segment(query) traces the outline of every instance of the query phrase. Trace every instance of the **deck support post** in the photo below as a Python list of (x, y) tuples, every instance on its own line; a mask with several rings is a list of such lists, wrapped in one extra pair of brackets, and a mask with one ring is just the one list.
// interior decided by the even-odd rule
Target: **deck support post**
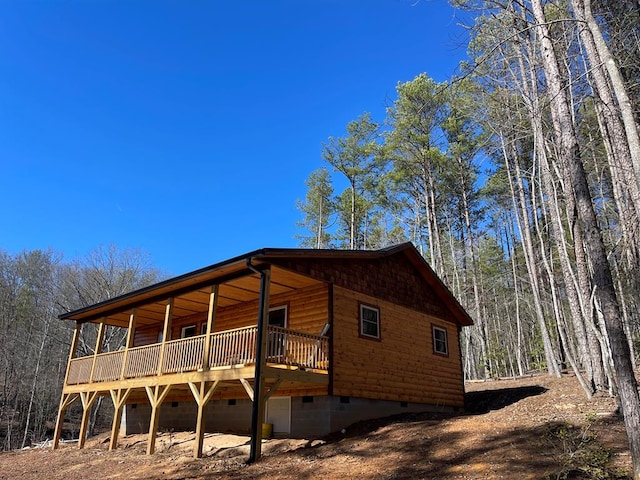
[(58, 448), (63, 425), (64, 415), (71, 404), (72, 404), (79, 398), (78, 394), (64, 394), (63, 392), (56, 422), (53, 443), (53, 450)]
[[(269, 311), (271, 270), (267, 267), (255, 272), (260, 273), (260, 286), (259, 309), (256, 339), (256, 356), (253, 403), (252, 407), (250, 451), (248, 463), (252, 463), (259, 459), (261, 455), (262, 431), (262, 424), (264, 420), (264, 415), (266, 399), (264, 393), (264, 373), (266, 365), (267, 336)], [(251, 265), (249, 260), (248, 264), (249, 268), (255, 269)]]
[(110, 390), (110, 393), (114, 407), (114, 413), (111, 434), (109, 446), (109, 450), (114, 450), (117, 446), (119, 432), (123, 409), (126, 403), (127, 398), (131, 392), (131, 387), (125, 390), (121, 389), (115, 390)]
[(164, 386), (159, 386), (151, 387), (146, 385), (145, 389), (152, 407), (147, 448), (147, 455), (152, 455), (155, 451), (155, 446), (159, 417), (159, 410), (162, 403), (171, 389), (172, 385), (171, 384)]
[(76, 322), (76, 323), (72, 338), (63, 386), (63, 392), (61, 396), (60, 404), (56, 421), (53, 442), (53, 449), (58, 449), (65, 414), (68, 407), (78, 398), (77, 395), (73, 396), (73, 400), (68, 401), (71, 395), (64, 393), (64, 388), (67, 384), (71, 360), (75, 357), (82, 327), (81, 322)]
[(249, 399), (253, 402), (254, 398), (254, 390), (250, 383), (249, 383), (247, 379), (243, 378), (240, 378), (239, 380), (248, 395)]
[(276, 380), (276, 381), (265, 394), (265, 402), (267, 401), (280, 385), (281, 384), (283, 380), (280, 378)]
[(218, 386), (220, 382), (218, 381), (211, 382), (208, 386), (206, 381), (202, 381), (199, 385), (193, 382), (189, 382), (189, 386), (191, 391), (198, 406), (198, 410), (196, 426), (196, 435), (194, 447), (194, 458), (201, 458), (202, 456), (204, 433), (205, 426), (203, 417), (204, 409)]
[[(250, 383), (244, 378), (240, 378), (239, 380), (249, 397), (252, 402), (254, 399), (254, 390)], [(264, 393), (264, 400), (267, 401), (270, 397), (280, 385), (283, 381), (280, 377), (269, 389), (269, 390)]]
[(206, 335), (204, 345), (202, 365), (202, 369), (206, 370), (210, 368), (209, 363), (211, 343), (211, 333), (213, 332), (218, 300), (219, 285), (216, 284), (211, 287), (209, 298), (209, 302), (207, 318)]
[(82, 402), (83, 408), (83, 413), (82, 417), (78, 444), (78, 448), (83, 449), (85, 443), (87, 435), (87, 430), (91, 409), (97, 397), (98, 392), (80, 392), (80, 397)]

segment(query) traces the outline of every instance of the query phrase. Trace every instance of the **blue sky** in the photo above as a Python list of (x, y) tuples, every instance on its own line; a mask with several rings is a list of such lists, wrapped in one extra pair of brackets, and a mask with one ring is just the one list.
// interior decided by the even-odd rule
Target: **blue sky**
[(321, 166), (321, 144), (330, 136), (343, 136), (346, 124), (368, 110), (378, 122), (384, 120), (385, 107), (395, 99), (395, 86), (424, 72), (439, 81), (448, 79), (465, 56), (458, 16), (444, 0), (310, 0), (270, 1), (48, 0), (34, 1), (11, 0), (0, 2), (0, 161), (2, 230), (0, 248), (12, 254), (25, 250), (53, 248), (70, 261), (103, 244), (148, 251), (154, 265), (171, 274), (183, 273), (257, 248), (298, 246), (296, 223), (302, 218), (295, 201), (305, 196), (305, 180), (311, 171)]

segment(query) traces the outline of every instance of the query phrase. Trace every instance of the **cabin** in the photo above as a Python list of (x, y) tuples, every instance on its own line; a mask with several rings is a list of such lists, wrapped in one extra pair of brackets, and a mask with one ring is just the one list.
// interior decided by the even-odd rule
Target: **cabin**
[[(275, 436), (313, 438), (337, 431), (357, 421), (408, 412), (455, 410), (464, 408), (464, 390), (460, 343), (460, 329), (473, 321), (411, 243), (373, 251), (355, 251), (264, 248), (257, 250), (58, 317), (75, 325), (54, 436), (54, 448), (58, 447), (65, 410), (79, 398), (83, 408), (79, 447), (84, 446), (90, 409), (99, 395), (112, 398), (114, 413), (109, 448), (116, 449), (119, 433), (148, 433), (147, 454), (153, 454), (158, 429), (195, 430), (194, 457), (201, 457), (204, 431), (251, 433), (250, 462), (260, 458), (262, 438), (270, 428)], [(81, 328), (88, 323), (99, 324), (94, 355), (76, 357)], [(126, 344), (117, 351), (102, 352), (106, 326), (126, 328)]]

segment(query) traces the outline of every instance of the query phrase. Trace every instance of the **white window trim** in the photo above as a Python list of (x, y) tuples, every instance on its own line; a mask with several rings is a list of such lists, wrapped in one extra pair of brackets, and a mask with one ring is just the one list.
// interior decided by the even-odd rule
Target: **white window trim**
[[(381, 328), (380, 327), (380, 312), (379, 308), (364, 304), (360, 304), (360, 331), (360, 335), (364, 337), (376, 339), (380, 339)], [(376, 324), (377, 326), (377, 335), (372, 335), (365, 333), (364, 326), (364, 317), (363, 313), (365, 308), (372, 311), (375, 311), (377, 320)]]
[(181, 329), (181, 333), (180, 338), (188, 338), (184, 336), (188, 328), (194, 328), (195, 334), (194, 336), (198, 335), (197, 334), (197, 324), (191, 324), (189, 325), (183, 326)]
[[(448, 348), (448, 333), (447, 329), (433, 325), (432, 328), (433, 347), (433, 351), (437, 354), (444, 355), (449, 355)], [(438, 343), (436, 340), (436, 331), (444, 332), (444, 345), (445, 351), (440, 351), (437, 347)]]

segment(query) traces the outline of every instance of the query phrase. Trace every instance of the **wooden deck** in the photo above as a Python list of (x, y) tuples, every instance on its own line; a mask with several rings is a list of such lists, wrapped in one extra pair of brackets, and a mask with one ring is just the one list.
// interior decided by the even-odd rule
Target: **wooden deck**
[[(78, 399), (83, 406), (78, 446), (83, 449), (92, 405), (101, 396), (111, 396), (114, 411), (110, 449), (116, 448), (121, 417), (127, 404), (148, 401), (151, 408), (147, 453), (154, 453), (160, 410), (163, 401), (195, 401), (197, 405), (195, 458), (201, 456), (204, 431), (203, 415), (205, 406), (213, 399), (236, 398), (245, 394), (252, 400), (250, 462), (259, 458), (261, 453), (261, 426), (264, 421), (266, 401), (278, 390), (287, 394), (312, 391), (329, 392), (330, 343), (326, 328), (331, 323), (329, 289), (322, 281), (284, 269), (275, 269), (276, 280), (272, 282), (271, 264), (256, 261), (250, 256), (231, 260), (59, 316), (76, 322), (54, 435), (53, 448), (57, 448), (66, 411)], [(94, 355), (76, 358), (82, 327), (88, 323), (98, 324)], [(127, 328), (125, 348), (117, 351), (102, 352), (106, 327)], [(269, 325), (271, 307), (282, 306), (286, 309), (286, 324), (300, 330)], [(186, 332), (201, 332), (201, 335), (175, 339)], [(295, 305), (292, 317), (288, 317), (289, 307)], [(272, 292), (278, 298), (271, 303)]]
[[(69, 364), (67, 379), (64, 389), (65, 394), (92, 391), (104, 391), (123, 388), (136, 388), (151, 385), (178, 383), (187, 383), (201, 379), (208, 381), (219, 379), (247, 378), (252, 376), (252, 369), (246, 369), (256, 364), (256, 343), (257, 327), (245, 327), (211, 334), (207, 342), (207, 335), (203, 335), (148, 345), (72, 359)], [(282, 370), (306, 372), (326, 375), (328, 368), (328, 337), (299, 332), (272, 326), (268, 326), (266, 361), (268, 366)], [(205, 353), (207, 343), (210, 350)], [(320, 384), (325, 382), (318, 378)]]

